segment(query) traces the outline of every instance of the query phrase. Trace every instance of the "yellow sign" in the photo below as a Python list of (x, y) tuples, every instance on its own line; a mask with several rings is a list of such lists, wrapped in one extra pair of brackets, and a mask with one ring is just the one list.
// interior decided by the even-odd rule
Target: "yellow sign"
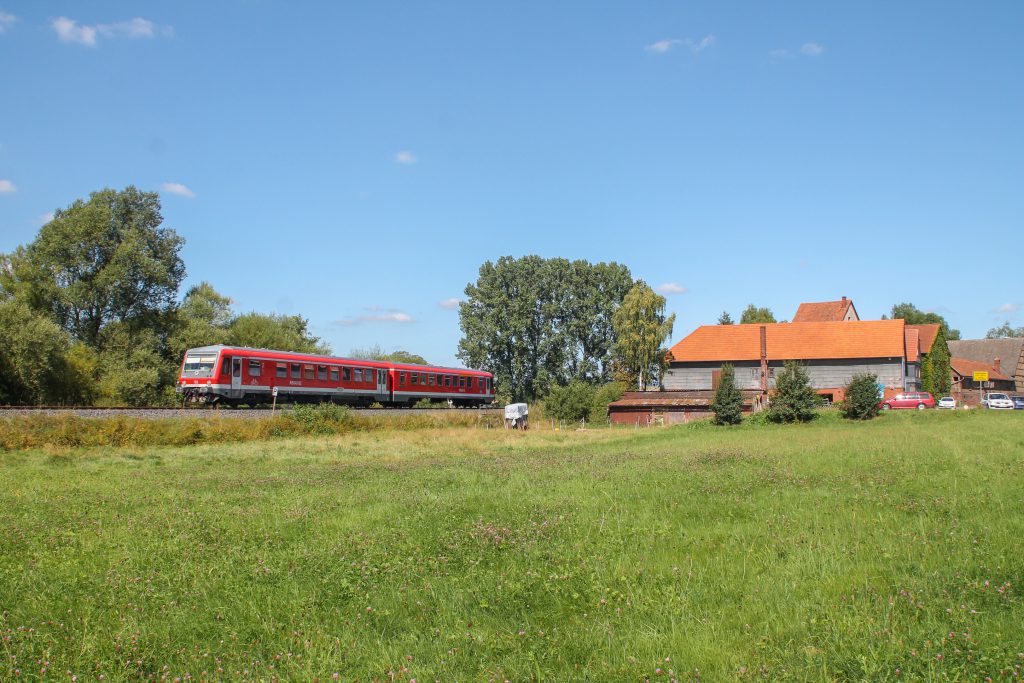
[(978, 382), (985, 382), (989, 381), (989, 373), (986, 371), (973, 371), (973, 381)]

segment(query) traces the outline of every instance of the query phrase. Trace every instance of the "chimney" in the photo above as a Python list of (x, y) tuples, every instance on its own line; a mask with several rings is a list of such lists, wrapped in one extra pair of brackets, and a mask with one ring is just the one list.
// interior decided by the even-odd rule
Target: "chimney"
[(993, 365), (992, 366), (996, 373), (1002, 374), (1001, 369), (1001, 358), (995, 357), (993, 361)]
[(761, 325), (759, 329), (760, 343), (761, 384), (762, 395), (766, 397), (768, 393), (768, 368), (767, 353), (766, 326)]
[(847, 298), (844, 294), (841, 299), (842, 301), (846, 301), (847, 299)]

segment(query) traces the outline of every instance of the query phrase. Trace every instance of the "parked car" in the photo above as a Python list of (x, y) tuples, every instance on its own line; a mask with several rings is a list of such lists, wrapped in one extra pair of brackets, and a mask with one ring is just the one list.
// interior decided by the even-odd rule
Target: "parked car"
[(1014, 410), (1024, 410), (1024, 396), (1014, 396), (1012, 398), (1014, 405)]
[(956, 409), (956, 400), (952, 397), (947, 396), (939, 399), (937, 406), (937, 408), (942, 409)]
[(937, 405), (934, 398), (929, 392), (911, 392), (898, 394), (881, 402), (880, 407), (883, 410), (896, 409), (915, 409), (922, 410), (926, 408), (933, 408)]
[(1014, 409), (1014, 403), (1006, 393), (989, 393), (982, 402), (988, 409), (995, 409), (1010, 410)]

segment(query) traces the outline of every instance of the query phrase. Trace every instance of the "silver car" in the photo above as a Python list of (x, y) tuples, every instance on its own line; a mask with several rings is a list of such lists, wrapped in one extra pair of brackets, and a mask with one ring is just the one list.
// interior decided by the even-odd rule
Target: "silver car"
[(1007, 394), (1001, 393), (990, 393), (983, 401), (983, 403), (987, 408), (992, 409), (1013, 410), (1013, 402)]
[(937, 408), (942, 409), (956, 409), (956, 400), (952, 397), (947, 396), (939, 399), (937, 406)]

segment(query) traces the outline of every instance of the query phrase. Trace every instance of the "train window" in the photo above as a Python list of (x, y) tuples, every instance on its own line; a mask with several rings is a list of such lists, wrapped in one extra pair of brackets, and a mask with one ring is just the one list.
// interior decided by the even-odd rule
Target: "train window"
[(314, 371), (314, 365), (304, 365), (304, 379), (309, 380), (313, 380), (315, 376)]
[(317, 379), (323, 381), (327, 381), (327, 367), (323, 365), (317, 365)]
[(297, 363), (293, 363), (290, 368), (291, 372), (291, 379), (301, 379), (301, 365)]
[(200, 377), (211, 377), (214, 373), (214, 369), (217, 357), (213, 355), (187, 354), (185, 358), (183, 370), (183, 376)]
[(222, 375), (227, 376), (230, 374), (231, 360), (231, 356), (224, 356), (222, 360), (221, 373)]
[(287, 378), (287, 363), (276, 363), (276, 378)]
[(448, 375), (447, 374), (444, 378), (446, 387), (451, 387), (452, 385), (452, 377)]
[(460, 375), (459, 380), (459, 387), (461, 388), (465, 388), (466, 384), (466, 378)]
[(427, 382), (427, 377), (426, 373), (420, 373), (420, 381), (421, 385), (426, 386)]
[(262, 366), (261, 361), (249, 359), (248, 366), (249, 376), (254, 376), (259, 377), (262, 373)]
[(401, 386), (405, 386), (406, 377), (406, 373), (404, 372), (400, 372), (399, 375), (399, 382)]
[(429, 373), (428, 378), (428, 386), (434, 386), (435, 384), (435, 375)]
[(375, 371), (372, 369), (366, 369), (364, 372), (364, 377), (366, 382), (371, 383), (375, 381), (374, 375)]
[(357, 368), (353, 370), (354, 377), (353, 381), (358, 383), (362, 383), (362, 368)]
[(330, 381), (335, 383), (339, 381), (339, 369), (336, 367), (330, 367)]
[(419, 375), (416, 373), (410, 373), (411, 380), (411, 384), (415, 387), (418, 383)]

